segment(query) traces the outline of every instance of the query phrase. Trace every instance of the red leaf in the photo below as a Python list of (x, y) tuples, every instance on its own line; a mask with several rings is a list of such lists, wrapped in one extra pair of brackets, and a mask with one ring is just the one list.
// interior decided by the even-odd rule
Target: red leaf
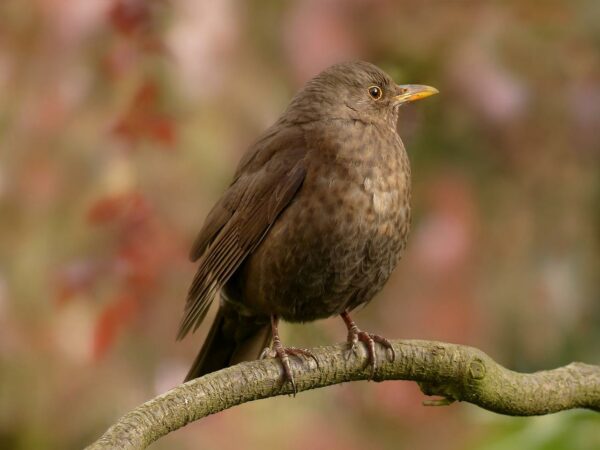
[(123, 207), (123, 198), (120, 196), (112, 196), (99, 199), (92, 205), (88, 211), (87, 218), (90, 223), (95, 224), (99, 224), (109, 222), (122, 213)]
[(118, 334), (125, 325), (130, 322), (138, 307), (139, 303), (138, 298), (128, 293), (123, 293), (115, 298), (103, 311), (97, 321), (94, 334), (93, 345), (93, 355), (96, 360), (102, 358), (113, 345)]
[(175, 143), (176, 137), (176, 131), (173, 120), (166, 114), (162, 112), (159, 103), (159, 88), (155, 82), (151, 81), (146, 81), (140, 87), (134, 96), (128, 108), (118, 120), (113, 130), (115, 134), (134, 143), (144, 138), (156, 141), (166, 146), (171, 146)]
[(149, 134), (157, 141), (171, 148), (175, 143), (176, 137), (175, 128), (172, 119), (162, 116), (164, 117), (155, 117), (153, 121), (149, 125)]
[(145, 221), (150, 213), (150, 208), (143, 196), (137, 192), (130, 192), (128, 193), (113, 195), (102, 198), (94, 202), (88, 211), (87, 218), (90, 223), (95, 224), (103, 224), (119, 218), (127, 219), (132, 224)]
[(118, 31), (124, 34), (129, 35), (142, 29), (148, 26), (151, 17), (148, 3), (142, 0), (116, 0), (113, 4), (108, 13), (109, 20), (113, 27)]

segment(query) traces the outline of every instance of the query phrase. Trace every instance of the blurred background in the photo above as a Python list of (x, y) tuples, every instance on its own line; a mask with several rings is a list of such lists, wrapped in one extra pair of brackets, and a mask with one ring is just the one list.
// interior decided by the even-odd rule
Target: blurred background
[[(180, 344), (174, 339), (194, 267), (185, 255), (208, 210), (227, 185), (244, 148), (275, 120), (305, 81), (335, 61), (360, 58), (380, 65), (399, 82), (435, 85), (442, 94), (402, 109), (398, 126), (412, 160), (414, 221), (406, 254), (381, 295), (354, 317), (363, 328), (393, 338), (433, 339), (477, 346), (508, 367), (524, 372), (552, 368), (577, 360), (600, 364), (600, 2), (592, 0), (479, 2), (363, 0), (248, 1), (220, 0), (1, 0), (0, 17), (0, 449), (78, 449), (90, 443), (126, 411), (181, 382), (206, 333), (206, 326)], [(600, 449), (600, 415), (579, 410), (538, 418), (505, 418), (464, 403), (441, 408), (422, 407), (423, 394), (410, 382), (361, 382), (244, 405), (193, 424), (158, 441), (152, 449), (477, 449)], [(284, 343), (304, 347), (344, 341), (346, 333), (341, 319), (331, 319), (301, 326), (283, 325)]]

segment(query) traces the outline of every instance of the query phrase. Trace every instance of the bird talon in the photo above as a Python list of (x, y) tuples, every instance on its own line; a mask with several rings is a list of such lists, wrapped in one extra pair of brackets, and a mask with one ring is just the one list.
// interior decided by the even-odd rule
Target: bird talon
[(276, 356), (273, 351), (270, 347), (265, 347), (262, 351), (259, 357), (260, 360), (268, 358), (272, 358)]
[(365, 367), (370, 366), (371, 370), (370, 379), (374, 378), (378, 365), (377, 357), (375, 347), (375, 343), (378, 343), (386, 348), (386, 351), (391, 354), (391, 361), (395, 361), (395, 352), (391, 343), (384, 337), (366, 332), (359, 329), (350, 317), (346, 311), (341, 315), (344, 320), (348, 329), (348, 339), (349, 349), (357, 353), (358, 343), (359, 341), (365, 343), (367, 352), (367, 361)]
[(348, 347), (347, 349), (346, 356), (346, 360), (349, 360), (352, 355), (356, 357), (360, 357), (360, 353), (358, 343), (358, 337), (355, 335), (350, 335), (349, 333), (347, 340)]
[(391, 363), (395, 361), (395, 351), (390, 341), (387, 339), (381, 336), (374, 334), (369, 334), (370, 337), (376, 342), (380, 344), (386, 348), (386, 354), (387, 354), (391, 355), (390, 359)]
[(291, 383), (293, 396), (297, 395), (297, 389), (292, 370), (290, 360), (290, 356), (293, 356), (301, 360), (303, 357), (312, 359), (318, 368), (320, 368), (318, 360), (313, 353), (305, 349), (293, 347), (284, 347), (281, 342), (278, 331), (278, 318), (274, 314), (271, 318), (271, 324), (273, 336), (273, 342), (271, 348), (265, 348), (261, 354), (261, 358), (269, 356), (279, 359), (283, 368), (284, 374), (283, 384), (287, 381)]
[(301, 357), (308, 358), (312, 359), (315, 363), (318, 369), (319, 368), (320, 368), (319, 362), (312, 352), (308, 350), (300, 348), (291, 347), (286, 349), (287, 353), (290, 355), (294, 356), (299, 359), (301, 359)]
[(276, 354), (274, 357), (278, 358), (280, 361), (284, 371), (284, 385), (286, 381), (290, 382), (292, 389), (293, 396), (297, 395), (297, 389), (292, 370), (289, 356), (297, 356), (295, 349), (291, 348), (284, 348), (278, 340), (274, 342), (274, 351)]

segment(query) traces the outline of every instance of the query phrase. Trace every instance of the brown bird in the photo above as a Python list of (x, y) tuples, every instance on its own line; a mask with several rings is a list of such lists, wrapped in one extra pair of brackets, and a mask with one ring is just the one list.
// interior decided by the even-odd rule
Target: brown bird
[(349, 347), (354, 350), (359, 341), (366, 343), (372, 371), (376, 369), (375, 342), (392, 349), (387, 339), (360, 330), (349, 316), (351, 310), (370, 301), (386, 282), (397, 263), (405, 246), (410, 223), (410, 164), (396, 127), (399, 106), (438, 93), (435, 88), (421, 85), (396, 85), (386, 73), (368, 62), (352, 62), (332, 66), (309, 81), (293, 99), (285, 112), (249, 149), (241, 161), (229, 187), (210, 212), (191, 250), (190, 259), (199, 261), (199, 268), (190, 288), (178, 339), (197, 328), (203, 320), (216, 293), (221, 292), (220, 306), (205, 342), (187, 376), (186, 381), (244, 360), (255, 359), (272, 340), (272, 348), (263, 352), (281, 359), (286, 379), (295, 387), (289, 356), (312, 356), (307, 350), (283, 347), (278, 334), (278, 321), (305, 322), (340, 315), (347, 326)]

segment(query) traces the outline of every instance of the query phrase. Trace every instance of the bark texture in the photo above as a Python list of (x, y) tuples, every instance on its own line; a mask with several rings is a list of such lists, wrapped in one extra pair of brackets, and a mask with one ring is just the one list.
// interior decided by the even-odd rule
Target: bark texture
[[(471, 347), (431, 341), (409, 340), (391, 341), (397, 355), (393, 362), (389, 360), (384, 349), (378, 346), (377, 355), (380, 363), (374, 377), (374, 381), (395, 380), (410, 380), (418, 382), (424, 394), (442, 396), (438, 399), (426, 403), (433, 405), (449, 404), (454, 401), (465, 401), (500, 414), (519, 416), (542, 415), (575, 408), (586, 408), (600, 412), (600, 366), (576, 363), (555, 369), (528, 374), (518, 373), (505, 368), (481, 351)], [(279, 361), (267, 359), (239, 364), (185, 383), (143, 404), (126, 414), (87, 449), (142, 449), (161, 437), (196, 420), (246, 402), (281, 395), (292, 394), (290, 383), (281, 384), (282, 370)], [(319, 367), (310, 359), (294, 360), (293, 367), (298, 392), (345, 382), (369, 379), (371, 372), (365, 365), (365, 353), (362, 347), (358, 353), (348, 353), (346, 344), (311, 349), (319, 363)]]

